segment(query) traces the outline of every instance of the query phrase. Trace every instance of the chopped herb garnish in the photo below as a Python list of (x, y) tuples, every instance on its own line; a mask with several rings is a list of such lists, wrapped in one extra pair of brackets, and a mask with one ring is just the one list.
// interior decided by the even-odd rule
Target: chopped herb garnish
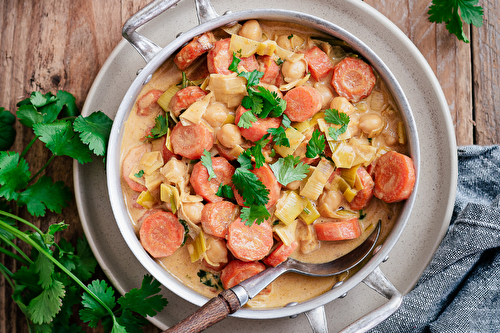
[(234, 199), (234, 193), (231, 187), (231, 186), (221, 183), (220, 182), (219, 187), (216, 193), (217, 196), (225, 198), (230, 200)]
[(141, 170), (139, 171), (133, 175), (137, 178), (139, 178), (143, 177), (144, 173), (144, 170)]
[(300, 157), (296, 156), (289, 155), (284, 158), (279, 158), (278, 161), (270, 165), (271, 168), (279, 183), (285, 186), (294, 181), (300, 180), (304, 179), (309, 171), (309, 165), (308, 165), (300, 161)]
[(335, 109), (327, 109), (325, 112), (325, 121), (332, 124), (341, 126), (338, 129), (331, 127), (329, 127), (328, 135), (334, 140), (338, 140), (338, 136), (346, 132), (350, 119), (348, 115)]
[(215, 275), (210, 272), (202, 270), (199, 270), (197, 274), (199, 278), (201, 283), (209, 287), (222, 290), (224, 289), (222, 283), (219, 276)]
[(155, 119), (155, 126), (151, 129), (150, 134), (146, 136), (146, 138), (151, 139), (157, 139), (167, 134), (168, 132), (168, 118), (167, 118), (163, 115), (158, 115)]
[(201, 162), (203, 166), (207, 169), (209, 175), (208, 180), (209, 181), (217, 177), (216, 176), (216, 175), (212, 165), (212, 158), (210, 152), (209, 152), (205, 149), (201, 157)]
[(189, 233), (189, 229), (188, 225), (186, 221), (182, 219), (179, 219), (179, 222), (183, 225), (184, 229), (184, 237), (183, 241), (181, 245), (182, 246), (186, 243)]
[(313, 133), (311, 138), (306, 147), (306, 157), (310, 158), (314, 158), (318, 156), (322, 156), (324, 154), (325, 144), (325, 138), (323, 134), (322, 135), (320, 130), (316, 129)]

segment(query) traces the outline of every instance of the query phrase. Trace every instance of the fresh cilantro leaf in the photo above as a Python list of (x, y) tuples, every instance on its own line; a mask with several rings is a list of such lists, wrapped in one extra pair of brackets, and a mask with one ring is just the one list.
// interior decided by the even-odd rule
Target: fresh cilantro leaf
[(261, 99), (262, 109), (257, 113), (252, 107), (252, 111), (261, 118), (274, 117), (280, 117), (283, 113), (286, 108), (286, 101), (278, 97), (277, 92), (272, 92), (264, 87), (258, 85), (257, 89), (249, 89), (248, 91), (249, 95), (254, 96), (253, 98), (257, 97)]
[(281, 66), (284, 62), (284, 60), (278, 57), (275, 61), (275, 63), (279, 66)]
[(289, 40), (293, 38), (294, 36), (295, 35), (291, 34), (287, 37)]
[(252, 90), (248, 90), (249, 94), (243, 98), (241, 104), (245, 109), (249, 109), (254, 115), (258, 115), (262, 112), (263, 108), (263, 103), (262, 99), (258, 96), (252, 93)]
[[(112, 120), (107, 115), (100, 111), (96, 111), (87, 117), (79, 116), (74, 120), (73, 126), (75, 131), (80, 133), (79, 136), (82, 142), (88, 145), (91, 151), (93, 151), (95, 155), (104, 156), (106, 152), (107, 142), (108, 142), (112, 125)], [(154, 131), (158, 125), (157, 123), (150, 133), (157, 134)], [(158, 117), (155, 121), (158, 122)], [(163, 116), (158, 116), (164, 118)]]
[(252, 169), (252, 165), (251, 154), (248, 150), (243, 152), (238, 156), (237, 160), (239, 163), (241, 168), (248, 169)]
[(144, 173), (144, 170), (139, 170), (138, 172), (133, 175), (137, 178), (139, 178), (143, 177)]
[[(117, 319), (118, 324), (121, 326), (119, 330), (122, 330), (127, 333), (143, 333), (143, 330), (141, 328), (149, 323), (145, 318), (137, 315), (125, 309), (122, 313)], [(118, 330), (116, 327), (114, 332)]]
[(184, 229), (184, 234), (183, 243), (182, 241), (181, 246), (185, 245), (186, 242), (188, 238), (189, 232), (189, 227), (186, 221), (182, 219), (179, 219), (179, 222), (183, 225)]
[(59, 115), (63, 117), (73, 117), (77, 116), (79, 112), (76, 105), (75, 100), (76, 100), (74, 96), (70, 93), (65, 91), (59, 90), (57, 93), (57, 97), (56, 106), (61, 112)]
[(55, 245), (54, 238), (55, 233), (66, 229), (70, 226), (69, 225), (63, 222), (53, 224), (49, 225), (47, 232), (44, 234), (42, 238), (44, 243), (45, 244), (49, 247), (53, 245)]
[(265, 205), (269, 200), (269, 191), (262, 182), (255, 174), (248, 170), (240, 167), (236, 169), (232, 177), (233, 182), (234, 186), (240, 195), (243, 197), (245, 205)]
[(54, 270), (54, 265), (52, 261), (45, 255), (39, 254), (37, 258), (34, 262), (33, 265), (35, 272), (39, 274), (39, 283), (42, 288), (46, 289), (53, 283), (52, 274)]
[(60, 156), (65, 155), (74, 158), (81, 164), (92, 161), (89, 148), (81, 142), (78, 136), (74, 131), (70, 121), (61, 120), (48, 124), (35, 124), (33, 128), (35, 133), (42, 142), (46, 143), (47, 148), (51, 150), (55, 155)]
[(197, 274), (199, 278), (201, 283), (209, 287), (222, 290), (224, 289), (220, 277), (209, 272), (203, 270), (199, 270)]
[(270, 165), (270, 169), (271, 168), (279, 183), (285, 186), (294, 181), (300, 180), (304, 179), (309, 171), (309, 165), (301, 162), (299, 156), (295, 157), (291, 155), (289, 155), (284, 158), (279, 158), (278, 161)]
[(73, 255), (75, 250), (71, 243), (68, 242), (65, 238), (61, 238), (54, 252), (54, 255), (63, 266), (70, 271), (73, 271), (76, 267), (76, 262), (77, 256)]
[(14, 143), (16, 135), (16, 131), (13, 126), (15, 122), (15, 116), (8, 111), (1, 107), (0, 108), (0, 150), (2, 151), (10, 149)]
[(456, 35), (459, 40), (469, 43), (469, 41), (464, 32), (462, 19), (465, 23), (474, 25), (477, 27), (481, 27), (483, 23), (483, 8), (477, 5), (479, 1), (477, 0), (432, 0), (428, 13), (430, 22), (445, 23), (447, 30), (451, 33)]
[(212, 163), (212, 158), (210, 152), (209, 152), (205, 149), (201, 157), (201, 162), (203, 166), (207, 169), (209, 175), (208, 180), (209, 181), (217, 177), (213, 168)]
[(57, 98), (58, 97), (54, 96), (51, 92), (44, 94), (38, 91), (34, 91), (36, 92), (32, 92), (29, 98), (30, 103), (35, 107), (37, 108), (41, 108), (48, 105), (53, 103), (56, 102)]
[(250, 111), (244, 111), (246, 112), (242, 113), (238, 122), (237, 126), (240, 127), (247, 129), (251, 127), (253, 122), (257, 121), (257, 119), (254, 114)]
[[(82, 298), (82, 305), (85, 307), (79, 311), (80, 317), (84, 322), (89, 322), (89, 327), (96, 328), (99, 321), (100, 320), (109, 315), (106, 309), (90, 295), (86, 292), (84, 292)], [(101, 280), (95, 280), (87, 286), (89, 290), (97, 296), (109, 309), (113, 309), (116, 305), (116, 301), (114, 296), (114, 292), (112, 287), (108, 287), (105, 281)]]
[(21, 124), (30, 128), (33, 128), (34, 125), (43, 122), (43, 116), (34, 106), (30, 104), (25, 104), (27, 105), (22, 105), (18, 107), (18, 109), (16, 113), (18, 119)]
[(264, 73), (257, 70), (253, 70), (252, 72), (245, 72), (245, 71), (238, 73), (239, 78), (240, 77), (243, 77), (247, 79), (247, 88), (255, 86), (259, 84), (260, 80), (264, 75)]
[(154, 316), (168, 304), (167, 300), (161, 295), (157, 294), (162, 290), (160, 288), (161, 284), (150, 275), (145, 275), (140, 289), (134, 288), (118, 299), (118, 304), (125, 308), (142, 316)]
[(231, 186), (221, 183), (220, 182), (219, 187), (216, 193), (217, 196), (222, 197), (228, 199), (234, 199), (234, 194), (232, 189)]
[(26, 187), (31, 176), (28, 165), (25, 159), (20, 157), (17, 152), (0, 151), (0, 196), (4, 197), (7, 200), (18, 200), (19, 194), (15, 192)]
[(235, 52), (233, 52), (232, 62), (228, 68), (230, 71), (234, 72), (238, 72), (238, 66), (241, 61), (242, 60), (237, 57)]
[(79, 259), (76, 263), (74, 274), (84, 281), (90, 279), (95, 270), (97, 265), (97, 261), (94, 256), (84, 234), (83, 238), (78, 238), (76, 248), (76, 253)]
[(267, 144), (270, 140), (270, 139), (266, 138), (270, 135), (268, 134), (262, 138), (254, 143), (254, 146), (250, 147), (247, 151), (251, 151), (250, 152), (254, 158), (255, 162), (255, 168), (257, 169), (263, 166), (265, 162), (265, 158), (262, 152), (262, 151)]
[(45, 216), (46, 209), (57, 213), (61, 213), (62, 208), (68, 206), (72, 194), (69, 188), (61, 181), (54, 183), (50, 177), (46, 176), (42, 176), (35, 184), (29, 187), (19, 195), (18, 201), (18, 205), (22, 206), (26, 205), (29, 212), (35, 216)]
[(275, 145), (279, 146), (290, 147), (290, 144), (285, 132), (284, 128), (280, 126), (281, 127), (275, 128), (270, 128), (266, 131), (272, 135), (272, 139), (275, 144)]
[(325, 121), (332, 124), (342, 126), (338, 129), (331, 127), (329, 128), (328, 133), (333, 140), (337, 140), (338, 136), (346, 132), (350, 119), (348, 115), (335, 109), (327, 109), (325, 112)]
[(247, 207), (243, 207), (241, 210), (240, 218), (246, 225), (251, 226), (253, 223), (260, 224), (270, 218), (270, 213), (264, 205), (250, 205)]
[(282, 125), (286, 128), (290, 128), (291, 126), (291, 121), (287, 115), (286, 114), (282, 114)]
[(316, 129), (313, 133), (311, 138), (306, 147), (306, 157), (310, 158), (314, 158), (319, 155), (320, 157), (323, 153), (325, 148), (325, 138), (323, 134), (322, 135), (320, 130)]
[(65, 294), (64, 286), (60, 281), (54, 280), (52, 284), (51, 284), (45, 289), (36, 297), (32, 299), (29, 303), (28, 308), (28, 312), (33, 323), (38, 324), (46, 323), (50, 323), (55, 315), (60, 311), (62, 304), (62, 299)]
[(163, 115), (158, 115), (155, 119), (155, 126), (151, 129), (150, 134), (146, 136), (146, 138), (151, 139), (157, 139), (167, 134), (168, 130), (168, 118), (167, 118)]

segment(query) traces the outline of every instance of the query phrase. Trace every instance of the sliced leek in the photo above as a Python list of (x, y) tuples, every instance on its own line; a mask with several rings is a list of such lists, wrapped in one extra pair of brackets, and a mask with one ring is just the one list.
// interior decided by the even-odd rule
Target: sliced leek
[(300, 195), (313, 200), (317, 200), (319, 196), (322, 192), (329, 178), (335, 169), (333, 165), (328, 161), (326, 159), (322, 158), (315, 169), (312, 174), (307, 180), (304, 186), (300, 191)]
[(212, 97), (213, 97), (213, 93), (211, 92), (189, 106), (187, 110), (182, 113), (179, 117), (180, 121), (184, 126), (188, 126), (192, 124), (198, 124), (200, 123), (204, 113), (205, 113)]
[(320, 217), (320, 214), (315, 206), (310, 199), (305, 199), (306, 201), (306, 205), (305, 207), (299, 216), (307, 225), (312, 224), (316, 219)]
[(151, 174), (155, 171), (162, 167), (164, 164), (163, 158), (161, 152), (157, 151), (151, 151), (153, 152), (148, 152), (144, 153), (140, 161), (139, 166), (144, 172), (147, 175)]
[(309, 73), (302, 78), (297, 80), (296, 80), (284, 85), (281, 85), (279, 88), (280, 91), (287, 91), (292, 89), (292, 88), (300, 86), (307, 82), (309, 79), (311, 74)]
[(332, 157), (331, 157), (337, 167), (342, 168), (350, 168), (353, 166), (356, 155), (354, 149), (344, 141), (341, 141), (333, 150)]
[(341, 173), (341, 177), (345, 180), (350, 187), (354, 187), (357, 176), (357, 171), (359, 167), (359, 164), (348, 169), (342, 169)]
[(188, 166), (183, 162), (176, 159), (171, 159), (162, 167), (160, 171), (165, 178), (167, 182), (178, 184), (184, 180), (188, 178)]
[(293, 155), (293, 154), (299, 145), (304, 141), (305, 137), (301, 132), (297, 130), (292, 127), (289, 128), (285, 130), (285, 134), (288, 139), (289, 143), (289, 147), (283, 146), (274, 145), (274, 147), (275, 151), (283, 157), (285, 157), (289, 155)]
[(280, 221), (287, 225), (291, 224), (299, 215), (303, 210), (306, 206), (307, 202), (303, 199), (294, 191), (287, 191), (278, 201), (276, 205), (276, 210), (274, 214)]
[(288, 246), (292, 244), (296, 239), (296, 231), (298, 220), (296, 219), (287, 225), (281, 222), (273, 227), (273, 231), (281, 240), (285, 246)]
[(170, 86), (158, 99), (157, 102), (164, 111), (170, 111), (169, 109), (169, 105), (172, 98), (180, 89), (181, 91), (181, 87), (174, 84), (175, 85)]
[(147, 209), (151, 209), (155, 203), (156, 201), (153, 195), (148, 191), (142, 191), (138, 197), (136, 201), (139, 204), (143, 207)]
[(243, 97), (247, 95), (246, 82), (247, 80), (243, 77), (238, 77), (236, 73), (233, 73), (228, 75), (218, 74), (211, 74), (209, 83), (206, 89), (214, 93), (216, 101), (226, 104), (227, 108), (232, 108), (236, 107), (240, 105)]
[(156, 171), (150, 174), (146, 174), (144, 175), (145, 183), (146, 188), (148, 189), (150, 193), (154, 193), (158, 188), (162, 182), (163, 181), (163, 177), (158, 169)]
[(207, 249), (204, 234), (202, 230), (201, 229), (199, 233), (196, 237), (192, 243), (188, 245), (188, 249), (192, 263), (196, 262), (201, 259), (203, 259), (204, 255), (205, 254)]
[(180, 206), (180, 202), (181, 202), (179, 193), (178, 189), (174, 186), (163, 183), (160, 186), (160, 200), (164, 202), (170, 203), (172, 211), (175, 215)]

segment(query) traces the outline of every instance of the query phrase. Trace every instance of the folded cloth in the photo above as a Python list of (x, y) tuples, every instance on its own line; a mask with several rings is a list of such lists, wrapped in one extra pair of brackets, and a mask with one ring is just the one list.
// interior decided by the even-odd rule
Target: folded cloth
[(457, 194), (452, 218), (447, 232), (429, 265), (425, 270), (412, 291), (405, 295), (400, 309), (388, 319), (376, 327), (370, 332), (500, 332), (500, 146), (465, 146), (458, 148), (458, 179)]

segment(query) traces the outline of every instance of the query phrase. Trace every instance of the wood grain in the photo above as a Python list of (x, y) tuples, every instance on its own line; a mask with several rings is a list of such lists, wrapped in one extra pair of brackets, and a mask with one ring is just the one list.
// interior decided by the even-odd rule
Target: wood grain
[[(39, 90), (43, 92), (62, 90), (70, 91), (75, 97), (78, 107), (82, 107), (86, 96), (97, 73), (113, 49), (121, 39), (121, 27), (126, 20), (146, 4), (149, 0), (76, 0), (72, 1), (44, 0), (23, 1), (19, 0), (0, 0), (0, 105), (14, 113), (17, 102), (29, 96), (30, 91)], [(482, 28), (473, 28), (470, 35), (471, 43), (467, 44), (458, 41), (455, 36), (449, 34), (443, 24), (429, 23), (427, 13), (431, 0), (365, 0), (395, 23), (413, 42), (426, 58), (443, 88), (454, 124), (458, 144), (500, 144), (500, 134), (497, 127), (500, 122), (499, 64), (500, 38), (499, 16), (500, 0), (479, 1), (485, 10), (485, 22)], [(11, 298), (12, 291), (4, 279), (0, 277), (0, 332), (28, 332), (24, 316)], [(49, 225), (63, 220), (72, 226), (62, 234), (74, 244), (83, 233), (75, 204), (73, 203), (60, 214), (48, 213), (44, 218), (33, 218), (23, 208), (17, 213), (44, 229)], [(58, 158), (42, 173), (56, 180), (62, 180), (73, 189), (72, 161), (68, 158)], [(26, 157), (33, 173), (45, 164), (51, 153), (40, 143), (36, 143)], [(17, 139), (13, 150), (20, 152), (33, 138), (33, 132), (16, 123)], [(0, 261), (14, 272), (17, 268), (16, 263), (0, 254)], [(150, 325), (143, 332), (159, 332), (156, 328)], [(87, 332), (102, 332), (102, 328), (96, 329), (85, 328)], [(99, 270), (98, 277), (105, 278), (104, 274)], [(75, 322), (79, 323), (75, 314)]]

